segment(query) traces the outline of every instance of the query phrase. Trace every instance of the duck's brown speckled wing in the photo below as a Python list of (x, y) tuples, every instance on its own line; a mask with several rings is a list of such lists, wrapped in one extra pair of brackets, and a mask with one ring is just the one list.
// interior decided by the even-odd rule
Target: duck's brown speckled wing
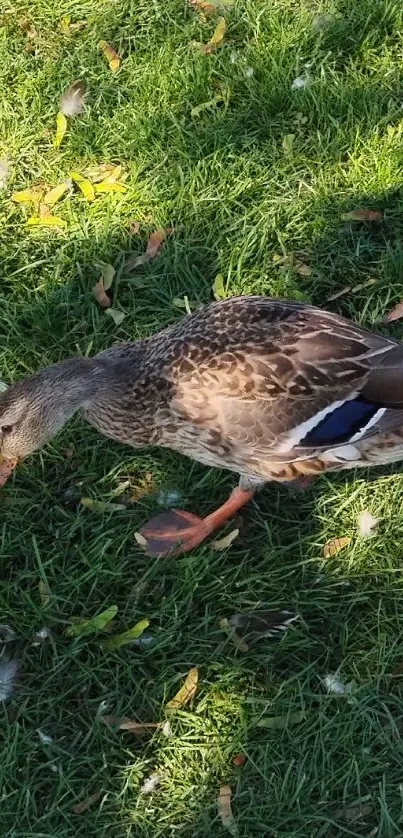
[[(194, 444), (200, 445), (199, 460), (213, 462), (231, 460), (229, 467), (241, 470), (247, 461), (255, 464), (261, 460), (285, 462), (314, 455), (321, 448), (286, 447), (294, 429), (333, 403), (350, 398), (353, 392), (368, 393), (372, 399), (377, 391), (385, 397), (385, 381), (394, 381), (393, 400), (403, 406), (403, 347), (395, 342), (364, 330), (340, 317), (309, 306), (257, 297), (241, 297), (228, 300), (209, 307), (183, 321), (170, 336), (170, 356), (165, 367), (165, 376), (173, 383), (171, 409), (177, 421), (177, 435), (182, 436), (182, 450), (188, 453)], [(399, 411), (393, 410), (394, 422)]]

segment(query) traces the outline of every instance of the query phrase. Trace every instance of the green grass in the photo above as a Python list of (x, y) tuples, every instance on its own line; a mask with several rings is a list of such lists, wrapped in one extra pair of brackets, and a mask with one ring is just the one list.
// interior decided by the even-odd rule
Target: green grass
[[(392, 836), (403, 834), (402, 758), (403, 692), (396, 668), (403, 657), (402, 480), (399, 469), (321, 479), (304, 494), (270, 486), (244, 511), (240, 537), (225, 554), (214, 553), (208, 545), (178, 560), (148, 560), (132, 536), (157, 508), (157, 490), (177, 488), (194, 511), (207, 512), (235, 485), (233, 475), (207, 470), (167, 451), (135, 452), (107, 441), (77, 419), (44, 452), (27, 460), (1, 494), (1, 613), (19, 634), (13, 651), (21, 661), (20, 687), (1, 711), (1, 831), (11, 838), (109, 836), (205, 838), (227, 835), (216, 815), (219, 785), (230, 782), (240, 838), (255, 836)], [(302, 298), (320, 305), (339, 289), (375, 278), (376, 283), (327, 305), (370, 326), (403, 296), (402, 256), (403, 6), (396, 0), (238, 0), (228, 12), (224, 47), (205, 57), (191, 42), (206, 42), (214, 31), (215, 17), (204, 22), (186, 0), (2, 1), (0, 13), (0, 154), (11, 158), (11, 177), (0, 198), (0, 376), (8, 381), (69, 355), (99, 351), (119, 340), (148, 335), (182, 316), (172, 301), (187, 294), (192, 306), (211, 301), (214, 278), (221, 272), (228, 293), (258, 293)], [(128, 174), (126, 195), (108, 195), (90, 205), (78, 195), (59, 204), (68, 231), (27, 230), (24, 211), (9, 196), (40, 178), (54, 186), (72, 170), (105, 160), (124, 163)], [(100, 259), (121, 265), (123, 252), (142, 252), (149, 233), (158, 225), (175, 227), (158, 258), (137, 273), (135, 284), (121, 275), (115, 304), (127, 314), (119, 328), (100, 311), (91, 294)], [(282, 638), (262, 641), (245, 654), (239, 653), (219, 627), (219, 619), (260, 604), (297, 609), (300, 619)], [(63, 632), (71, 616), (90, 617), (115, 602), (121, 631), (147, 615), (155, 640), (152, 646), (103, 652), (98, 638), (71, 639)], [(193, 665), (199, 666), (200, 685), (194, 702), (171, 718), (172, 736), (114, 733), (99, 721), (99, 705), (106, 701), (109, 712), (151, 721), (165, 719), (164, 707)], [(89, 81), (87, 114), (71, 122), (60, 150), (52, 142), (59, 95), (80, 75)], [(140, 486), (151, 472), (156, 489), (125, 511), (100, 516), (78, 505), (81, 495), (109, 501)], [(360, 205), (383, 211), (383, 224), (344, 224), (340, 215)], [(355, 685), (351, 698), (327, 695), (321, 679), (335, 671)], [(355, 518), (366, 507), (382, 520), (374, 539), (359, 538)], [(112, 74), (96, 44), (101, 37), (113, 43), (123, 58), (119, 72)], [(327, 538), (348, 534), (352, 545), (330, 560), (322, 559)], [(313, 270), (308, 277), (276, 262), (276, 254), (297, 254)], [(57, 29), (65, 14), (88, 24), (68, 40)], [(340, 810), (359, 801), (372, 807), (362, 820), (343, 818)], [(143, 780), (156, 770), (161, 776), (160, 786), (148, 797), (139, 792)], [(73, 805), (99, 790), (101, 796), (85, 814), (75, 815)], [(282, 717), (280, 730), (256, 726), (259, 716)], [(224, 105), (191, 112), (224, 90)], [(47, 625), (52, 635), (39, 646), (32, 646), (33, 634)], [(312, 26), (317, 13), (331, 15), (321, 33)], [(41, 602), (39, 580), (50, 585), (50, 606)], [(309, 74), (305, 90), (291, 90), (294, 77)], [(129, 236), (129, 219), (141, 221), (140, 237)], [(247, 756), (243, 768), (234, 768), (231, 757), (241, 751)], [(37, 728), (54, 737), (51, 745), (40, 742)], [(288, 154), (282, 140), (294, 134)], [(27, 36), (25, 17), (37, 33)], [(36, 52), (24, 49), (30, 37)]]

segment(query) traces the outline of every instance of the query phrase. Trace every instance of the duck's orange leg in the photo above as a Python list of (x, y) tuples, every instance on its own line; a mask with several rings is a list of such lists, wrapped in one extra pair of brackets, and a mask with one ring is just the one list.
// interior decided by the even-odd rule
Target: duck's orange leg
[(140, 531), (141, 535), (147, 540), (146, 552), (150, 555), (157, 556), (176, 556), (190, 551), (196, 547), (221, 526), (253, 497), (254, 491), (242, 489), (238, 486), (223, 505), (203, 519), (185, 510), (175, 509), (164, 512), (151, 519)]

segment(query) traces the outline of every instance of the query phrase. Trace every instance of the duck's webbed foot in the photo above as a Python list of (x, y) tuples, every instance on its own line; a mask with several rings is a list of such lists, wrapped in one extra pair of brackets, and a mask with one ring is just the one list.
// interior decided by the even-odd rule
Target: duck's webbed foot
[(254, 490), (246, 490), (238, 486), (231, 494), (227, 501), (204, 519), (190, 512), (179, 509), (175, 509), (163, 512), (153, 518), (140, 530), (140, 534), (147, 540), (146, 551), (151, 556), (176, 556), (190, 551), (200, 544), (220, 527), (254, 496)]

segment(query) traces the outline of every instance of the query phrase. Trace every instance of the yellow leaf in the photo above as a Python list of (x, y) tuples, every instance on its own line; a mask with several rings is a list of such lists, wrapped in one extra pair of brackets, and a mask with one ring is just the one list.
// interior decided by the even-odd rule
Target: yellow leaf
[(168, 710), (174, 710), (179, 709), (187, 704), (194, 696), (197, 690), (198, 678), (198, 667), (192, 667), (189, 671), (185, 681), (183, 685), (173, 698), (167, 703), (166, 708)]
[(104, 40), (100, 40), (98, 46), (103, 51), (104, 55), (107, 60), (109, 64), (110, 69), (114, 72), (119, 68), (120, 64), (120, 59), (118, 54), (114, 48)]
[(67, 227), (67, 222), (63, 219), (57, 216), (55, 216), (49, 213), (42, 216), (33, 216), (28, 219), (27, 224), (29, 226), (52, 226)]
[(214, 550), (219, 552), (226, 550), (239, 535), (239, 529), (233, 529), (229, 534), (218, 540), (212, 542), (211, 547)]
[(34, 189), (27, 189), (12, 193), (11, 200), (17, 203), (31, 203), (38, 204), (40, 201), (43, 193), (42, 189), (40, 192)]
[(54, 144), (55, 148), (59, 148), (61, 144), (67, 129), (67, 120), (65, 115), (60, 111), (59, 111), (56, 117), (56, 132), (54, 140)]
[(77, 172), (74, 171), (70, 172), (70, 176), (73, 181), (79, 188), (87, 201), (92, 202), (95, 198), (95, 193), (93, 184), (86, 178), (85, 178)]
[(202, 50), (205, 54), (209, 54), (215, 51), (222, 43), (226, 29), (226, 22), (224, 17), (220, 17), (213, 35), (208, 43), (202, 46)]
[(122, 173), (122, 165), (117, 165), (103, 180), (103, 182), (112, 183), (117, 182)]
[(131, 643), (139, 638), (150, 624), (150, 621), (146, 618), (144, 618), (139, 621), (130, 629), (120, 634), (112, 636), (112, 637), (102, 642), (102, 648), (109, 650), (117, 649), (124, 645)]
[(46, 192), (43, 198), (45, 204), (49, 207), (53, 207), (60, 199), (67, 190), (68, 187), (66, 183), (61, 183), (50, 190)]
[(100, 193), (116, 192), (123, 193), (127, 192), (127, 187), (121, 183), (115, 182), (110, 182), (109, 179), (94, 184), (94, 188), (95, 192)]
[(62, 19), (59, 24), (59, 30), (64, 36), (68, 36), (70, 33), (70, 25), (71, 17), (68, 15), (62, 17)]
[(351, 538), (346, 536), (342, 537), (329, 539), (324, 546), (323, 552), (324, 558), (328, 558), (335, 555), (351, 543)]
[(89, 497), (81, 497), (80, 502), (84, 507), (96, 512), (102, 513), (107, 512), (112, 512), (126, 510), (126, 506), (123, 504), (111, 502), (104, 501), (100, 501)]

